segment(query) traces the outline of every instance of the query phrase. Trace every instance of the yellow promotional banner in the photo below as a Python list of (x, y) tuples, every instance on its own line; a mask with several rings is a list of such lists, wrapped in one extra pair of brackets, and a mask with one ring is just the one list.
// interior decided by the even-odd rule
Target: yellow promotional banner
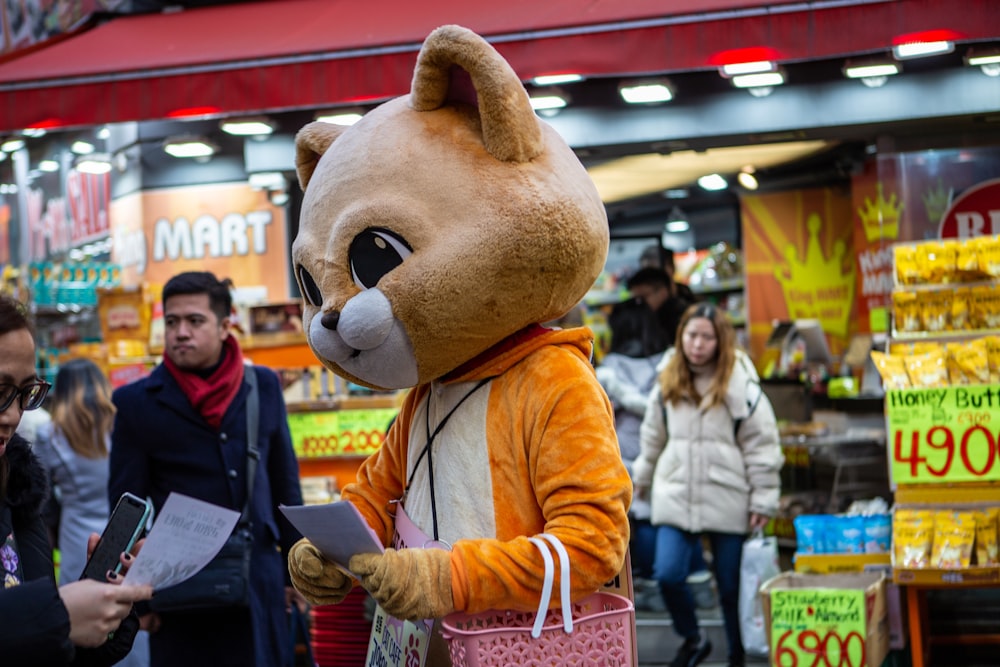
[(891, 476), (896, 484), (1000, 481), (1000, 467), (997, 463), (1000, 422), (1000, 385), (968, 385), (937, 388), (893, 390), (887, 392), (885, 400)]
[(850, 336), (855, 332), (854, 309), (856, 282), (856, 270), (853, 249), (853, 231), (852, 201), (849, 195), (830, 188), (821, 188), (742, 197), (741, 201), (751, 355), (760, 358), (774, 321), (817, 319), (827, 336), (831, 353), (837, 355), (845, 349)]
[(771, 606), (771, 664), (777, 667), (812, 667), (818, 665), (845, 667), (862, 667), (866, 664), (865, 631), (866, 606), (864, 590), (836, 589), (775, 589), (770, 592)]
[(288, 422), (295, 453), (302, 458), (312, 458), (334, 456), (366, 456), (375, 452), (381, 445), (390, 422), (397, 412), (396, 408), (374, 408), (293, 413), (288, 414)]

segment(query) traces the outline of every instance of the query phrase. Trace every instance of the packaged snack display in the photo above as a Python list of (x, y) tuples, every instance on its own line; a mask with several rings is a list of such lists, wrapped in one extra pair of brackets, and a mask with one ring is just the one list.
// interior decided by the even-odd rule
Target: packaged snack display
[(911, 386), (910, 379), (904, 361), (904, 357), (892, 355), (876, 351), (871, 351), (871, 357), (882, 379), (884, 385), (886, 389), (905, 389)]
[(998, 508), (992, 508), (974, 512), (975, 526), (975, 558), (978, 565), (1000, 565), (1000, 558), (998, 558), (998, 513)]
[(912, 387), (929, 388), (945, 387), (949, 385), (944, 349), (940, 349), (920, 355), (911, 355), (903, 358), (904, 365)]
[(933, 513), (928, 510), (908, 510), (902, 509), (896, 511), (893, 521), (893, 543), (894, 563), (896, 567), (909, 568), (924, 568), (929, 567), (934, 528)]
[(968, 568), (971, 564), (976, 532), (976, 525), (974, 516), (972, 512), (967, 512), (944, 510), (934, 512), (934, 523), (933, 546), (931, 556), (930, 567), (944, 569)]
[(897, 508), (892, 520), (894, 567), (905, 569), (963, 569), (975, 566), (984, 567), (1000, 565), (998, 553), (998, 518), (1000, 507), (934, 507), (930, 508)]

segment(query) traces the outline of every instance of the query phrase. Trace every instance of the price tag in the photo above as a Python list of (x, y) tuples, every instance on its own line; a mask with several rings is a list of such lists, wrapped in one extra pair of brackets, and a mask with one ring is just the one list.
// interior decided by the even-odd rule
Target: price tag
[(926, 483), (944, 483), (1000, 480), (1000, 389), (998, 385), (970, 385), (928, 389), (890, 390), (886, 396), (886, 410), (888, 429), (888, 451), (892, 478), (896, 484)]
[(864, 590), (843, 589), (775, 589), (770, 592), (771, 608), (771, 645), (772, 665), (779, 667), (864, 667), (866, 663), (865, 630), (866, 607)]
[(288, 415), (288, 423), (296, 455), (303, 458), (334, 456), (366, 456), (375, 452), (381, 445), (390, 422), (398, 410), (390, 408), (324, 411), (304, 413), (292, 413)]

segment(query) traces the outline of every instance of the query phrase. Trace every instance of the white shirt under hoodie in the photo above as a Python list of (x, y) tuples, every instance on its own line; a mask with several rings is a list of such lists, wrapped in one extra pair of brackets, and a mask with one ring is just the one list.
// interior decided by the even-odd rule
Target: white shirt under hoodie
[[(784, 462), (773, 408), (760, 388), (757, 373), (744, 353), (738, 352), (723, 404), (709, 407), (707, 399), (697, 405), (689, 398), (664, 406), (658, 384), (651, 393), (640, 431), (640, 454), (633, 466), (633, 479), (637, 489), (651, 489), (651, 523), (671, 525), (690, 532), (710, 531), (743, 534), (749, 532), (749, 516), (751, 511), (773, 517), (777, 510), (780, 488), (780, 470)], [(695, 369), (695, 387), (703, 395), (707, 390), (715, 367)], [(660, 367), (664, 367), (674, 351), (664, 354)]]

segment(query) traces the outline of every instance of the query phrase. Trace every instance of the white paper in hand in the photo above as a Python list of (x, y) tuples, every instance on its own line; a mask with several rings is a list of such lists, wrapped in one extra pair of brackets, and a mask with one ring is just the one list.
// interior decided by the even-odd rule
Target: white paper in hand
[(225, 543), (240, 517), (240, 512), (172, 492), (157, 515), (153, 526), (134, 563), (130, 566), (122, 585), (151, 585), (157, 590), (179, 583), (193, 576), (212, 560)]
[(280, 509), (296, 529), (314, 545), (327, 559), (348, 571), (347, 567), (351, 557), (360, 553), (384, 553), (384, 548), (377, 536), (354, 505), (346, 500), (320, 505), (290, 506), (280, 505)]

